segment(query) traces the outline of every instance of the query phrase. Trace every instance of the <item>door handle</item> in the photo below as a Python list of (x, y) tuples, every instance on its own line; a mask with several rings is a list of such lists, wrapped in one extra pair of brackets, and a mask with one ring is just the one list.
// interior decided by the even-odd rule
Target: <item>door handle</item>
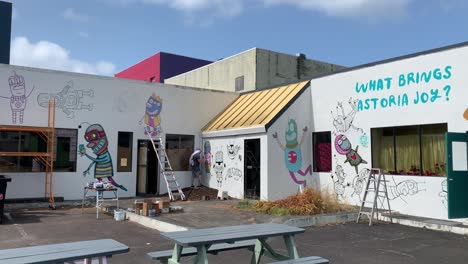
[(454, 181), (454, 179), (452, 178), (448, 178), (449, 181)]

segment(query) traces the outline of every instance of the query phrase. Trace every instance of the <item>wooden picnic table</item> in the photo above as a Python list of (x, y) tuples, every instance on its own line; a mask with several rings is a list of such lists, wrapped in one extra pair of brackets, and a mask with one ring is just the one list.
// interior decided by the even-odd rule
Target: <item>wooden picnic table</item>
[(129, 252), (129, 247), (121, 243), (111, 239), (101, 239), (99, 240), (95, 240), (65, 243), (40, 246), (25, 247), (19, 248), (0, 250), (0, 264), (23, 264), (27, 263), (32, 264), (40, 264), (73, 263), (78, 260), (86, 260), (83, 262), (91, 264), (92, 258), (98, 258), (100, 263), (107, 263), (107, 258), (117, 254)]
[[(197, 250), (197, 255), (193, 263), (208, 263), (207, 252), (213, 244), (228, 243), (234, 243), (246, 240), (257, 239), (252, 257), (251, 263), (259, 263), (261, 256), (264, 255), (276, 260), (298, 259), (299, 257), (294, 241), (294, 235), (305, 232), (304, 229), (282, 224), (275, 224), (269, 223), (267, 224), (256, 224), (220, 227), (171, 232), (161, 233), (161, 235), (175, 242), (172, 258), (168, 259), (168, 263), (176, 264), (180, 263), (182, 249), (185, 247), (195, 247)], [(288, 254), (284, 255), (277, 253), (266, 241), (268, 238), (282, 236), (285, 242)]]

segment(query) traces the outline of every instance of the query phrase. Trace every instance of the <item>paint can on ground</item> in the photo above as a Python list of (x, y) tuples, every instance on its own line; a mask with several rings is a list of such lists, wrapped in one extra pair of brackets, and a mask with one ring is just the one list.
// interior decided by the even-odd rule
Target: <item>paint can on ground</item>
[(118, 209), (114, 211), (114, 219), (117, 221), (121, 221), (125, 220), (125, 211), (121, 209)]

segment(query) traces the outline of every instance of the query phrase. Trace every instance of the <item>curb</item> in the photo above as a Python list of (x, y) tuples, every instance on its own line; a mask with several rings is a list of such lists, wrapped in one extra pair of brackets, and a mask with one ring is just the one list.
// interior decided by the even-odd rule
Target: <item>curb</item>
[(134, 213), (126, 211), (125, 212), (125, 219), (139, 224), (144, 226), (150, 228), (157, 230), (161, 232), (185, 231), (190, 229), (182, 226), (176, 225), (162, 221), (152, 218), (138, 215)]
[(345, 213), (325, 215), (308, 216), (298, 217), (286, 220), (284, 224), (302, 228), (305, 227), (325, 225), (349, 222), (353, 222), (357, 220), (358, 212), (353, 213)]
[(455, 225), (451, 225), (443, 224), (432, 222), (426, 222), (407, 219), (395, 218), (394, 216), (392, 221), (391, 222), (389, 217), (384, 215), (380, 215), (378, 220), (390, 223), (394, 223), (402, 225), (432, 230), (437, 231), (449, 232), (452, 233), (462, 235), (468, 235), (468, 228)]

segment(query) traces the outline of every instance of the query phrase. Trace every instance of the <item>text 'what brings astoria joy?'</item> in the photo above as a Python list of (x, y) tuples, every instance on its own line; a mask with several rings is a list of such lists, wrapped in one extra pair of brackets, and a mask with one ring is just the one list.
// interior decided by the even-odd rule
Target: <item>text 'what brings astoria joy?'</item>
[(448, 65), (444, 67), (421, 72), (412, 72), (399, 74), (397, 77), (387, 77), (370, 80), (364, 83), (356, 82), (355, 89), (356, 93), (368, 96), (364, 98), (359, 98), (358, 105), (358, 111), (382, 109), (396, 107), (406, 107), (410, 105), (416, 105), (432, 103), (442, 100), (449, 101), (451, 88), (450, 81), (452, 74), (452, 66)]

